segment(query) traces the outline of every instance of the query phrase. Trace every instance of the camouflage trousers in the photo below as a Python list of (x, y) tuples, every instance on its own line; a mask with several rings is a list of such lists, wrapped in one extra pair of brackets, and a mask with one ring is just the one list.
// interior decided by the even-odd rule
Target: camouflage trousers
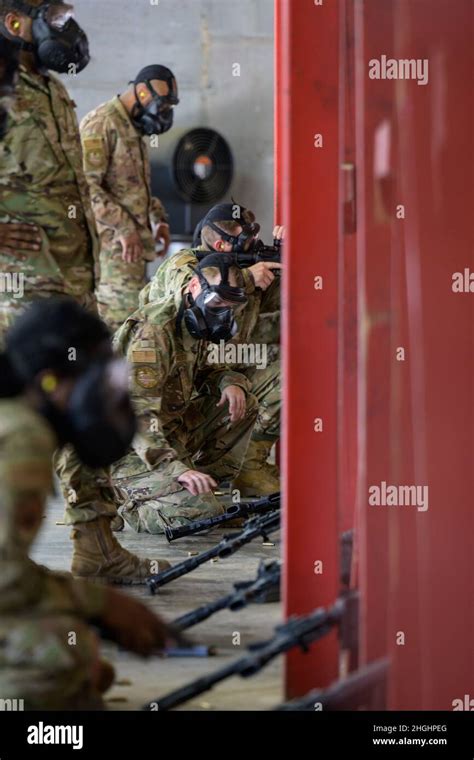
[[(72, 446), (65, 446), (55, 454), (54, 465), (61, 483), (61, 487), (66, 506), (65, 520), (67, 524), (73, 524), (92, 521), (103, 515), (108, 515), (112, 517), (117, 514), (114, 496), (110, 481), (110, 474), (108, 470), (92, 470), (81, 464)], [(0, 300), (0, 350), (3, 344), (5, 334), (18, 317), (22, 313), (30, 306), (34, 299), (30, 296), (29, 298)], [(76, 300), (86, 309), (96, 312), (96, 301), (91, 292)]]
[(252, 367), (242, 372), (252, 382), (252, 392), (257, 399), (259, 408), (256, 423), (252, 435), (253, 440), (264, 440), (275, 441), (279, 439), (280, 435), (281, 393), (281, 366), (279, 358), (275, 358), (263, 369)]
[(102, 698), (94, 686), (96, 669), (99, 661), (99, 645), (97, 637), (92, 628), (79, 618), (69, 614), (51, 614), (20, 618), (17, 613), (12, 619), (3, 614), (0, 626), (0, 633), (3, 644), (0, 656), (0, 701), (3, 709), (47, 710), (95, 710), (103, 708)]
[(117, 513), (114, 491), (111, 482), (111, 477), (109, 469), (90, 469), (82, 464), (72, 446), (68, 445), (54, 453), (54, 467), (60, 481), (62, 494), (66, 505), (65, 512), (65, 521), (67, 525), (90, 522), (101, 516), (114, 517)]
[(99, 314), (114, 333), (139, 306), (139, 295), (146, 283), (146, 262), (143, 258), (136, 262), (124, 262), (122, 258), (122, 249), (121, 244), (109, 247), (105, 247), (101, 250), (99, 259), (100, 265), (100, 279), (97, 291), (97, 295)]
[[(258, 412), (258, 403), (253, 395), (247, 395), (247, 409), (245, 418), (231, 425), (227, 410), (217, 407), (220, 396), (207, 394), (195, 398), (182, 415), (166, 428), (166, 436), (171, 446), (179, 451), (185, 450), (189, 456), (180, 459), (191, 468), (209, 474), (217, 481), (232, 480), (237, 476), (243, 462)], [(166, 525), (184, 525), (194, 520), (215, 516), (224, 511), (214, 493), (194, 496), (181, 486), (174, 476), (167, 475), (167, 466), (165, 462), (152, 471), (144, 471), (144, 465), (135, 453), (131, 453), (112, 468), (112, 477), (118, 498), (122, 503), (119, 511), (123, 518), (136, 532), (161, 533)]]

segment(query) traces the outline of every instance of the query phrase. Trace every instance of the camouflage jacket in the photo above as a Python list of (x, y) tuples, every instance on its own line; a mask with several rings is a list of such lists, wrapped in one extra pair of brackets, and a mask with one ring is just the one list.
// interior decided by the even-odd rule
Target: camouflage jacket
[(84, 155), (84, 170), (90, 187), (92, 203), (102, 248), (113, 245), (119, 237), (138, 232), (142, 240), (145, 260), (156, 259), (155, 244), (151, 229), (151, 222), (167, 221), (165, 209), (159, 200), (151, 196), (151, 176), (147, 143), (133, 125), (118, 96), (91, 112), (82, 120), (80, 128)]
[(43, 244), (40, 252), (19, 251), (18, 259), (0, 252), (0, 269), (4, 272), (22, 272), (25, 277), (25, 289), (26, 293), (48, 292), (80, 297), (94, 290), (94, 262), (98, 254), (98, 243), (87, 184), (82, 169), (82, 154), (74, 104), (61, 82), (54, 77), (31, 73), (22, 68), (6, 137), (0, 145), (0, 222), (24, 222), (38, 225), (42, 229)]
[[(47, 423), (29, 407), (23, 399), (0, 399), (0, 634), (4, 643), (0, 657), (0, 666), (7, 648), (4, 637), (14, 636), (15, 622), (29, 618), (34, 619), (43, 616), (71, 613), (83, 618), (90, 619), (100, 615), (104, 602), (104, 590), (87, 582), (73, 579), (71, 575), (52, 572), (34, 563), (29, 556), (29, 550), (40, 528), (47, 498), (52, 491), (52, 457), (57, 444), (56, 438)], [(27, 516), (28, 522), (32, 527), (26, 532), (20, 531), (18, 521), (20, 514)]]
[[(237, 318), (239, 330), (237, 335), (232, 342), (245, 343), (250, 341), (275, 344), (280, 342), (280, 282), (278, 278), (266, 291), (256, 288), (251, 272), (247, 268), (242, 270), (248, 302), (244, 310)], [(199, 263), (195, 251), (205, 251), (204, 246), (197, 249), (183, 249), (167, 259), (163, 263), (158, 269), (153, 279), (142, 291), (140, 295), (140, 305), (166, 300), (170, 295), (182, 291), (194, 274), (194, 268)]]
[(150, 304), (134, 313), (116, 333), (114, 343), (118, 352), (127, 358), (130, 368), (130, 384), (132, 396), (140, 422), (140, 432), (132, 445), (136, 454), (149, 470), (168, 462), (167, 475), (177, 478), (190, 467), (181, 460), (189, 460), (190, 456), (185, 450), (177, 451), (167, 440), (166, 428), (181, 419), (193, 400), (199, 393), (208, 392), (220, 393), (230, 385), (236, 385), (249, 392), (252, 385), (244, 376), (226, 367), (217, 367), (207, 362), (209, 343), (191, 338), (181, 319), (181, 336), (177, 330), (177, 320), (183, 296), (178, 291), (173, 297), (159, 303)]

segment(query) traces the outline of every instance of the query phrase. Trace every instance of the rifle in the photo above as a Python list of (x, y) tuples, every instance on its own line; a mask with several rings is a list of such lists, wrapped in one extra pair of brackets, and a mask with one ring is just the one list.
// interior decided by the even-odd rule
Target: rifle
[(252, 515), (262, 515), (280, 509), (281, 497), (280, 493), (278, 492), (251, 502), (245, 502), (229, 506), (224, 514), (214, 517), (198, 521), (194, 521), (187, 525), (174, 528), (170, 527), (165, 527), (165, 534), (168, 542), (204, 531), (239, 518), (246, 518)]
[[(233, 255), (237, 266), (241, 268), (248, 268), (260, 262), (281, 263), (282, 241), (278, 239), (274, 239), (272, 246), (266, 246), (261, 240), (257, 240), (251, 250), (247, 252), (234, 252)], [(195, 251), (198, 260), (202, 260), (205, 256), (209, 254), (209, 251)]]
[(236, 252), (234, 255), (237, 265), (241, 268), (247, 268), (260, 262), (281, 263), (282, 241), (274, 238), (273, 246), (265, 246), (262, 241), (257, 240), (253, 248), (248, 252)]
[(273, 601), (272, 595), (279, 592), (281, 572), (280, 562), (273, 561), (266, 564), (261, 561), (257, 576), (254, 580), (234, 584), (234, 591), (228, 595), (200, 607), (174, 620), (172, 625), (181, 631), (189, 628), (207, 619), (220, 610), (226, 609), (237, 611), (253, 602), (263, 602), (267, 596)]
[[(330, 632), (334, 626), (340, 623), (344, 610), (344, 601), (340, 599), (328, 610), (320, 607), (307, 616), (292, 617), (284, 624), (276, 627), (274, 637), (270, 640), (254, 644), (249, 647), (247, 656), (237, 660), (211, 674), (200, 678), (179, 689), (164, 696), (156, 701), (159, 711), (167, 711), (209, 690), (215, 685), (232, 676), (237, 675), (245, 678), (253, 675), (263, 669), (265, 665), (281, 654), (295, 647), (299, 647), (306, 652), (310, 645)], [(143, 709), (149, 709), (146, 705)]]
[(233, 554), (255, 538), (262, 536), (264, 540), (268, 540), (268, 535), (280, 528), (280, 512), (275, 512), (259, 517), (255, 517), (248, 521), (241, 532), (227, 535), (215, 546), (170, 568), (148, 578), (146, 582), (153, 595), (158, 588), (192, 571), (201, 565), (215, 558), (225, 558)]

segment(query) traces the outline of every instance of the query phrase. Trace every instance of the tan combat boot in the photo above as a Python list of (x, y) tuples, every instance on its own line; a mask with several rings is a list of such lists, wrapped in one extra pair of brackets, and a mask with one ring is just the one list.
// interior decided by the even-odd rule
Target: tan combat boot
[(155, 560), (143, 559), (130, 553), (119, 544), (111, 530), (111, 519), (106, 517), (101, 517), (91, 522), (77, 524), (73, 528), (71, 535), (74, 546), (72, 565), (72, 574), (78, 577), (90, 579), (100, 579), (111, 583), (124, 584), (143, 584), (150, 575), (160, 572), (170, 567), (170, 563), (165, 560)]
[(278, 468), (274, 465), (267, 463), (267, 460), (273, 445), (273, 441), (259, 441), (251, 440), (247, 452), (242, 468), (232, 487), (240, 491), (241, 496), (263, 496), (280, 491), (280, 481)]

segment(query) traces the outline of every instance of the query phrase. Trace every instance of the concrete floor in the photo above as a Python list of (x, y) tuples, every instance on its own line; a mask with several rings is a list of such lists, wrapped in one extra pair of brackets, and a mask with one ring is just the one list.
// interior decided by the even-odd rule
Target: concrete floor
[[(269, 638), (281, 618), (281, 605), (276, 603), (261, 605), (252, 605), (238, 612), (221, 611), (211, 618), (187, 631), (187, 636), (195, 643), (216, 646), (218, 655), (207, 658), (173, 658), (144, 661), (109, 644), (103, 646), (104, 655), (116, 666), (117, 682), (105, 698), (110, 710), (136, 710), (196, 678), (213, 671), (244, 655), (248, 644)], [(274, 533), (275, 547), (265, 547), (259, 539), (225, 560), (205, 564), (190, 574), (169, 584), (153, 597), (145, 587), (136, 587), (125, 592), (141, 599), (167, 620), (172, 620), (195, 607), (229, 593), (234, 581), (251, 579), (256, 575), (260, 559), (273, 560), (279, 558), (280, 542)], [(283, 660), (279, 657), (258, 675), (248, 679), (232, 678), (179, 709), (187, 710), (268, 710), (283, 700), (282, 677)], [(164, 537), (136, 534), (127, 528), (117, 535), (122, 544), (131, 551), (150, 558), (160, 557), (168, 559), (174, 564), (187, 557), (189, 551), (201, 551), (217, 543), (224, 531), (215, 531), (210, 535), (185, 539), (169, 545)], [(69, 537), (70, 529), (59, 524), (62, 520), (62, 504), (58, 499), (51, 503), (43, 530), (35, 547), (33, 559), (53, 569), (69, 570), (72, 547)], [(240, 633), (240, 646), (233, 643), (236, 633)]]

